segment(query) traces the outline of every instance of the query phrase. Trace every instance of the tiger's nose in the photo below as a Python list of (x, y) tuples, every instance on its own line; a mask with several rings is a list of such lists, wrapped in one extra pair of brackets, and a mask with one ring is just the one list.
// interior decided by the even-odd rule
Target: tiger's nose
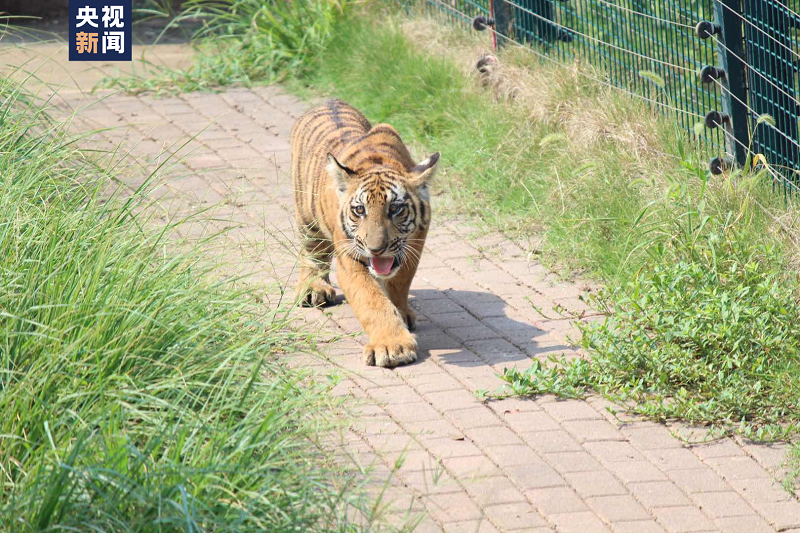
[(387, 246), (385, 243), (378, 248), (374, 248), (370, 246), (368, 246), (368, 248), (369, 252), (373, 255), (378, 255), (386, 250)]

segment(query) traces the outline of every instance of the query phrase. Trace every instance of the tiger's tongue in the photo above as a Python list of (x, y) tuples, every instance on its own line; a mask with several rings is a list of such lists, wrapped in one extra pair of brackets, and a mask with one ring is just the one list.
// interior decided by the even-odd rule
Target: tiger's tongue
[(395, 258), (389, 257), (370, 257), (370, 263), (372, 267), (378, 274), (383, 275), (388, 274), (391, 270)]

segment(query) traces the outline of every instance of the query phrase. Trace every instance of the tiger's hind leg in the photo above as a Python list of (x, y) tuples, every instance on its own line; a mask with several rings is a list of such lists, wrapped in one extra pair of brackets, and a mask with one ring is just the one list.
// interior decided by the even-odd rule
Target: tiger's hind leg
[(332, 256), (334, 250), (332, 242), (327, 239), (306, 235), (300, 254), (300, 269), (295, 298), (301, 305), (314, 307), (322, 305), (334, 303), (336, 293), (334, 288), (331, 284), (329, 276)]

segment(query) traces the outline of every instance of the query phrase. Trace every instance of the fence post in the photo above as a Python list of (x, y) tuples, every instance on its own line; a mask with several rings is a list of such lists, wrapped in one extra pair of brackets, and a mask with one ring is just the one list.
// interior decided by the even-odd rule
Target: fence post
[(513, 37), (510, 32), (512, 27), (513, 15), (511, 8), (507, 0), (492, 0), (490, 5), (495, 24), (495, 31), (506, 38), (502, 37), (495, 42), (498, 49), (505, 45), (507, 38), (511, 39)]
[(798, 114), (797, 93), (795, 89), (795, 71), (792, 32), (793, 18), (787, 10), (772, 0), (745, 0), (744, 17), (753, 24), (745, 27), (745, 43), (750, 65), (749, 82), (749, 105), (757, 115), (768, 114), (774, 119), (774, 126), (766, 123), (753, 125), (753, 151), (764, 153), (770, 163), (783, 170), (784, 175), (788, 169), (798, 169)]
[(741, 0), (715, 0), (715, 20), (721, 29), (721, 34), (717, 37), (720, 44), (717, 48), (720, 68), (726, 73), (720, 81), (729, 91), (721, 91), (723, 112), (730, 117), (730, 121), (723, 125), (726, 129), (725, 139), (726, 151), (740, 165), (745, 165), (749, 143), (748, 125), (749, 121), (749, 113), (746, 105), (747, 97), (745, 66), (739, 58), (744, 59), (744, 38), (742, 30), (741, 7)]

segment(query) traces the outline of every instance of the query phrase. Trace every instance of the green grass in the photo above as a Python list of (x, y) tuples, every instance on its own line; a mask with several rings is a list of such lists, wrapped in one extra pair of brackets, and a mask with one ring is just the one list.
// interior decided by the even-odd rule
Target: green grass
[(271, 83), (293, 76), (303, 75), (311, 61), (321, 53), (333, 34), (336, 23), (351, 11), (353, 0), (304, 0), (296, 2), (265, 0), (188, 0), (183, 3), (183, 13), (177, 15), (171, 12), (171, 4), (162, 0), (151, 0), (152, 5), (138, 11), (144, 16), (168, 18), (173, 15), (172, 25), (179, 25), (187, 19), (204, 21), (193, 37), (193, 42), (198, 51), (196, 64), (185, 70), (172, 70), (144, 60), (139, 72), (131, 76), (105, 78), (97, 87), (104, 88), (120, 88), (130, 93), (153, 92), (157, 94), (215, 89), (234, 84), (249, 86), (260, 83)]
[(313, 336), (293, 330), (284, 310), (253, 306), (253, 294), (213, 280), (214, 261), (196, 249), (166, 254), (176, 226), (149, 220), (144, 188), (126, 199), (107, 196), (118, 165), (125, 164), (115, 155), (80, 150), (81, 140), (66, 133), (67, 124), (48, 119), (42, 108), (7, 80), (0, 85), (0, 256), (0, 477), (0, 529), (6, 531), (351, 531), (361, 529), (344, 515), (349, 508), (363, 505), (357, 484), (343, 477), (319, 443), (335, 426), (340, 404), (326, 393), (334, 383), (286, 368), (280, 355), (313, 349)]

